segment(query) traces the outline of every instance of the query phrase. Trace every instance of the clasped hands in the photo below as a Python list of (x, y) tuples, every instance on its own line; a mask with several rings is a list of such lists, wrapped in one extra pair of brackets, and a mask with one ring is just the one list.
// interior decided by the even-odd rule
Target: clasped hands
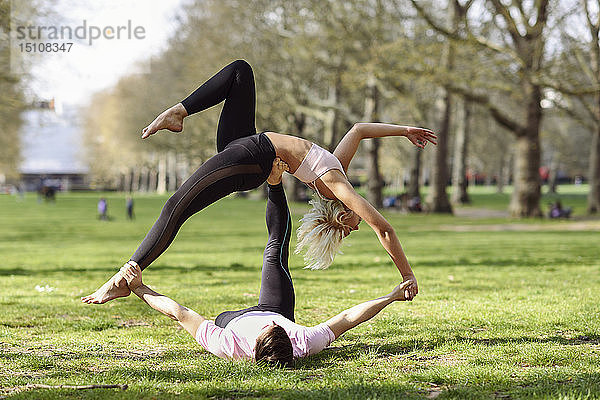
[(143, 285), (142, 278), (142, 271), (138, 264), (134, 261), (130, 260), (121, 267), (120, 271), (119, 271), (121, 275), (126, 281), (130, 290), (134, 291), (137, 288)]

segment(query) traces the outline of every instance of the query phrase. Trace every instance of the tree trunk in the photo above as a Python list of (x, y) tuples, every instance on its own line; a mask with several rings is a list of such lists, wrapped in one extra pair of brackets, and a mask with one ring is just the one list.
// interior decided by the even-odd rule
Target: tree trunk
[(413, 154), (410, 170), (410, 178), (407, 193), (409, 199), (417, 197), (421, 198), (420, 193), (420, 187), (419, 183), (421, 168), (421, 164), (422, 154), (419, 148), (415, 148)]
[(463, 100), (457, 116), (458, 120), (458, 124), (456, 132), (454, 159), (453, 184), (453, 189), (452, 202), (459, 204), (467, 204), (471, 202), (467, 191), (468, 184), (466, 174), (466, 170), (468, 134), (470, 128), (471, 106), (469, 101)]
[(148, 192), (149, 171), (149, 167), (142, 167), (141, 172), (140, 186), (139, 190), (142, 192)]
[(542, 109), (540, 105), (541, 97), (541, 89), (537, 86), (525, 81), (524, 92), (529, 99), (527, 109), (527, 122), (525, 132), (518, 132), (514, 169), (515, 176), (514, 183), (514, 189), (509, 208), (510, 214), (514, 217), (541, 217), (542, 213), (540, 207), (541, 189), (539, 171), (541, 156), (539, 135), (542, 118)]
[(383, 180), (380, 173), (378, 164), (380, 140), (379, 138), (368, 139), (366, 143), (368, 155), (368, 171), (367, 194), (367, 199), (374, 207), (379, 208), (383, 207), (383, 196), (382, 192), (383, 186)]
[(180, 187), (183, 183), (189, 176), (189, 162), (188, 158), (185, 154), (181, 154), (180, 152), (180, 156), (177, 163), (177, 187)]
[[(383, 208), (383, 197), (382, 193), (383, 185), (383, 181), (379, 169), (379, 148), (380, 140), (376, 138), (365, 140), (365, 145), (367, 149), (367, 175), (368, 179), (367, 188), (367, 199), (375, 208)], [(365, 110), (364, 121), (370, 121), (378, 120), (379, 94), (376, 86), (375, 77), (371, 75), (367, 81), (367, 95), (365, 99)]]
[(140, 187), (140, 177), (139, 170), (136, 166), (135, 168), (134, 166), (132, 174), (132, 178), (131, 191), (134, 192), (138, 192)]
[(131, 169), (127, 169), (124, 175), (124, 186), (123, 191), (127, 192), (131, 192), (132, 190), (132, 173)]
[[(337, 109), (331, 110), (332, 116), (331, 114), (330, 126), (328, 130), (330, 136), (328, 146), (328, 150), (332, 153), (335, 149), (339, 141), (339, 136), (338, 132), (340, 123), (339, 122), (340, 117)], [(339, 103), (340, 99), (339, 99), (341, 88), (341, 72), (339, 71), (337, 72), (335, 86), (331, 92), (330, 96), (335, 104)]]
[[(305, 185), (299, 180), (295, 178), (287, 180), (288, 195), (292, 201), (305, 201), (306, 197), (304, 193), (305, 189)], [(297, 111), (294, 115), (294, 123), (295, 133), (300, 137), (305, 137), (304, 133), (306, 125), (306, 114)]]
[(559, 166), (558, 162), (556, 160), (556, 156), (555, 154), (551, 162), (549, 174), (548, 179), (548, 193), (552, 194), (556, 194), (557, 192), (557, 185)]
[(496, 192), (500, 194), (503, 193), (504, 186), (510, 184), (510, 173), (511, 157), (509, 152), (504, 152), (501, 157), (497, 182), (497, 187)]
[(540, 163), (540, 154), (539, 137), (536, 135), (528, 135), (517, 138), (516, 151), (514, 165), (514, 189), (509, 208), (511, 215), (515, 217), (521, 217), (542, 216), (539, 205), (540, 197), (540, 181), (538, 168)]
[[(593, 134), (591, 145), (589, 160), (589, 170), (588, 175), (589, 185), (587, 213), (594, 214), (600, 211), (600, 124), (598, 124), (596, 130)], [(591, 34), (591, 63), (596, 80), (596, 83), (600, 83), (600, 17), (598, 15), (594, 24), (587, 1), (585, 1), (583, 6), (588, 17), (588, 27)], [(600, 119), (600, 95), (596, 96), (597, 114)]]
[[(121, 192), (125, 191), (125, 174), (121, 172), (119, 175), (118, 182), (117, 190)], [(0, 177), (0, 181), (2, 179), (1, 175)]]
[(431, 178), (431, 183), (427, 201), (430, 212), (443, 213), (452, 213), (452, 208), (446, 190), (448, 179), (447, 152), (448, 152), (448, 139), (450, 127), (452, 107), (452, 96), (450, 92), (445, 90), (443, 114), (440, 128), (437, 133), (437, 146), (435, 147), (434, 162)]
[(148, 191), (151, 192), (155, 192), (157, 187), (157, 171), (153, 168), (151, 168), (149, 174), (150, 174), (148, 187)]
[(590, 154), (589, 173), (589, 187), (587, 213), (594, 214), (600, 211), (600, 126), (592, 138)]
[[(435, 149), (434, 162), (430, 189), (427, 200), (429, 210), (438, 213), (452, 213), (452, 208), (446, 190), (448, 179), (448, 166), (447, 162), (448, 146), (448, 140), (450, 132), (453, 97), (448, 88), (443, 88), (443, 108), (440, 128), (437, 133), (437, 145)], [(449, 75), (453, 72), (455, 63), (455, 51), (454, 44), (447, 37), (446, 42), (443, 64)], [(455, 4), (448, 2), (448, 19), (454, 33), (458, 31), (459, 16)]]
[(158, 180), (156, 192), (160, 194), (165, 194), (167, 187), (166, 177), (167, 171), (167, 162), (165, 153), (160, 153), (158, 157), (159, 157), (158, 168)]
[(172, 151), (167, 152), (167, 161), (168, 159), (167, 168), (167, 187), (169, 192), (174, 192), (177, 188), (177, 177), (176, 158), (176, 154)]

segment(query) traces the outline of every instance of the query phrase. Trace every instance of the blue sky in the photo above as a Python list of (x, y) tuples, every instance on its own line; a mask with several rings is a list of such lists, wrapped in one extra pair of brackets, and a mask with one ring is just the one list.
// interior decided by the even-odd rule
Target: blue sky
[[(13, 43), (16, 62), (27, 62), (32, 66), (31, 77), (28, 81), (29, 95), (33, 98), (55, 98), (60, 102), (82, 104), (86, 103), (93, 92), (113, 85), (122, 75), (136, 71), (143, 72), (148, 70), (150, 57), (164, 49), (168, 37), (175, 34), (178, 25), (175, 17), (184, 0), (56, 0), (51, 7), (46, 6), (50, 12), (50, 17), (35, 23), (48, 28), (41, 33), (47, 35), (50, 28), (68, 27), (73, 30), (85, 22), (87, 28), (94, 26), (100, 28), (126, 26), (130, 22), (134, 27), (141, 26), (144, 32), (144, 39), (111, 39), (100, 38), (89, 44), (89, 39), (59, 40), (47, 41), (59, 44), (73, 42), (70, 52), (42, 53), (33, 55), (22, 52), (19, 44), (29, 42), (29, 30), (26, 37)], [(19, 12), (27, 9), (30, 5), (30, 0), (12, 0), (12, 31), (14, 36), (17, 25), (25, 25), (19, 18)]]
[[(51, 172), (83, 172), (87, 170), (82, 149), (81, 108), (87, 105), (93, 93), (113, 85), (125, 74), (148, 71), (150, 58), (164, 49), (168, 38), (175, 34), (178, 25), (175, 18), (184, 0), (56, 0), (49, 9), (50, 17), (36, 22), (32, 32), (27, 30), (31, 23), (19, 19), (20, 13), (30, 7), (30, 0), (12, 0), (11, 29), (13, 49), (11, 56), (12, 68), (17, 71), (26, 62), (32, 70), (26, 82), (29, 101), (56, 99), (56, 113), (45, 110), (30, 110), (23, 115), (24, 123), (21, 136), (23, 161), (20, 168), (22, 172), (38, 173)], [(46, 40), (47, 43), (73, 42), (70, 52), (27, 54), (14, 54), (20, 52), (20, 44), (32, 43), (31, 36), (36, 36), (36, 27), (45, 26), (44, 34), (53, 28), (67, 27), (74, 30), (85, 22), (86, 27), (94, 26), (104, 28), (130, 25), (143, 27), (143, 39), (111, 39), (99, 38), (90, 44), (88, 39), (62, 40)], [(18, 26), (24, 26), (25, 38), (18, 38)]]

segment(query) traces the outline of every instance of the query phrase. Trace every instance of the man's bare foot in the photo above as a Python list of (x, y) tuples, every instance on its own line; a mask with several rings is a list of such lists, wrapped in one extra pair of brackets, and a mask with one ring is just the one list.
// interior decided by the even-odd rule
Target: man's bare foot
[(167, 129), (174, 132), (181, 132), (183, 129), (183, 119), (188, 115), (187, 112), (181, 103), (179, 103), (174, 106), (166, 110), (157, 117), (155, 119), (150, 125), (143, 129), (142, 134), (142, 140), (162, 129)]
[(118, 271), (114, 276), (109, 279), (104, 285), (92, 294), (81, 298), (82, 302), (89, 304), (102, 304), (114, 299), (127, 296), (131, 293), (126, 281)]

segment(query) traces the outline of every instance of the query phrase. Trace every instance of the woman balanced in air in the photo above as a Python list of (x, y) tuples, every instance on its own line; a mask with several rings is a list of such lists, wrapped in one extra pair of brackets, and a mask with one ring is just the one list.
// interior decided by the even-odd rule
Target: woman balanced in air
[[(405, 280), (411, 281), (409, 288), (411, 298), (418, 293), (417, 281), (391, 224), (367, 201), (354, 190), (346, 175), (347, 169), (362, 139), (391, 136), (404, 136), (421, 149), (429, 142), (435, 144), (436, 137), (431, 130), (414, 127), (375, 123), (357, 123), (350, 129), (337, 146), (333, 154), (302, 138), (273, 132), (255, 133), (255, 84), (251, 66), (246, 61), (236, 60), (222, 69), (181, 102), (160, 114), (142, 133), (142, 138), (146, 138), (162, 129), (178, 132), (182, 130), (184, 118), (224, 101), (217, 130), (217, 154), (200, 166), (167, 201), (158, 218), (130, 260), (144, 269), (167, 249), (185, 220), (212, 203), (234, 192), (254, 189), (264, 183), (271, 171), (273, 160), (278, 157), (289, 166), (289, 172), (315, 190), (318, 195), (312, 202), (314, 208), (306, 214), (298, 231), (298, 250), (304, 249), (308, 268), (326, 269), (332, 262), (343, 238), (357, 228), (362, 219), (371, 226)], [(95, 292), (81, 299), (87, 303), (103, 303), (115, 298), (129, 295), (130, 291), (124, 279), (117, 273)]]
[(291, 218), (280, 177), (288, 166), (276, 157), (271, 174), (267, 177), (268, 189), (266, 212), (268, 239), (264, 252), (258, 305), (237, 311), (226, 311), (220, 314), (212, 321), (145, 286), (142, 281), (141, 268), (133, 260), (126, 263), (120, 272), (131, 290), (151, 307), (177, 321), (206, 350), (222, 358), (235, 359), (245, 359), (291, 367), (295, 359), (317, 354), (346, 331), (373, 317), (392, 302), (407, 300), (408, 292), (406, 288), (412, 283), (408, 280), (397, 286), (389, 294), (357, 305), (315, 326), (309, 327), (294, 323), (295, 293), (288, 265)]

